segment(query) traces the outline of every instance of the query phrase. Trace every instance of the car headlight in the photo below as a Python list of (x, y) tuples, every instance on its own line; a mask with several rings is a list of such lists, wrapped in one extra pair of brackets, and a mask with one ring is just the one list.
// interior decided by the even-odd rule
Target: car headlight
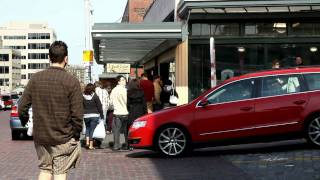
[(143, 127), (145, 127), (146, 123), (146, 121), (134, 121), (132, 125), (132, 128), (137, 129)]

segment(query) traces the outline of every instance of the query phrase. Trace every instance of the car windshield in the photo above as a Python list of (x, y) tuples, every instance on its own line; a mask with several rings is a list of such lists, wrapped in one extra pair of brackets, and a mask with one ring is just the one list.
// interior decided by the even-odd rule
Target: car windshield
[(11, 97), (13, 99), (19, 99), (19, 96), (16, 94), (12, 94)]
[(10, 100), (10, 96), (3, 96), (2, 99), (3, 101), (7, 101)]

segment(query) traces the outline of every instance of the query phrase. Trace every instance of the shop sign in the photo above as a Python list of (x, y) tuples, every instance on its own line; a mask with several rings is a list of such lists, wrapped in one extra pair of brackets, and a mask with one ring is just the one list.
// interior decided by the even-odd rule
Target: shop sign
[(107, 73), (130, 73), (130, 64), (114, 63), (107, 63), (106, 67), (107, 71)]
[(84, 50), (83, 53), (83, 63), (87, 65), (92, 65), (93, 63), (93, 51), (91, 50)]

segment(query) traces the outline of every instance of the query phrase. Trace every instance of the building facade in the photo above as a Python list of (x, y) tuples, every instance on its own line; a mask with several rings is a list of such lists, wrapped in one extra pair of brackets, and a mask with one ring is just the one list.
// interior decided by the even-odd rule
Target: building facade
[(10, 93), (12, 90), (20, 86), (21, 78), (21, 62), (20, 58), (21, 58), (20, 52), (15, 50), (9, 49), (1, 49), (0, 47), (0, 94)]
[(48, 50), (52, 42), (56, 39), (56, 35), (53, 29), (48, 27), (47, 23), (33, 23), (15, 22), (11, 22), (6, 25), (0, 28), (0, 36), (2, 36), (2, 44), (3, 48), (8, 49), (12, 49), (21, 51), (21, 85), (25, 86), (33, 74), (49, 67)]
[[(276, 59), (280, 60), (281, 67), (291, 67), (295, 65), (295, 57), (301, 56), (305, 65), (320, 65), (319, 47), (320, 49), (320, 2), (315, 0), (308, 1), (302, 0), (293, 0), (283, 1), (279, 0), (269, 1), (240, 1), (228, 0), (224, 1), (208, 0), (197, 1), (191, 0), (156, 0), (151, 5), (144, 17), (144, 22), (137, 26), (120, 24), (109, 26), (111, 24), (95, 24), (93, 34), (93, 38), (96, 45), (94, 49), (97, 55), (98, 62), (112, 62), (115, 57), (121, 58), (121, 49), (117, 54), (114, 48), (122, 48), (115, 43), (128, 42), (136, 45), (126, 45), (126, 55), (122, 57), (124, 62), (131, 60), (132, 64), (143, 65), (145, 71), (152, 75), (159, 75), (165, 78), (174, 80), (179, 97), (180, 104), (187, 103), (192, 100), (211, 87), (213, 79), (218, 83), (230, 77), (265, 69), (271, 68), (271, 62)], [(141, 40), (147, 47), (139, 48)], [(137, 51), (146, 51), (140, 55), (137, 59)], [(170, 26), (179, 26), (180, 30), (174, 28)], [(210, 46), (210, 39), (214, 42)], [(173, 36), (177, 42), (172, 41)], [(164, 41), (157, 42), (160, 38)], [(122, 35), (118, 34), (121, 29)], [(109, 47), (104, 45), (109, 43)], [(215, 76), (211, 76), (213, 71)], [(112, 48), (112, 54), (109, 53)]]
[(66, 70), (77, 78), (81, 84), (85, 84), (86, 70), (87, 69), (83, 66), (77, 65), (67, 65)]
[(123, 14), (121, 22), (138, 23), (143, 22), (145, 14), (146, 14), (150, 6), (153, 2), (155, 0), (128, 0), (127, 3), (125, 10)]

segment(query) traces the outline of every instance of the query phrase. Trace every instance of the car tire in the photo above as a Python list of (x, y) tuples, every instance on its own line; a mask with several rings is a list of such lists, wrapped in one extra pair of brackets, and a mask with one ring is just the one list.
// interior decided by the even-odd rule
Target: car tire
[(172, 157), (176, 157), (181, 156), (186, 154), (186, 153), (191, 151), (190, 140), (189, 136), (186, 130), (185, 129), (178, 126), (166, 126), (161, 128), (160, 128), (157, 134), (154, 142), (156, 149), (157, 152), (159, 152), (163, 155)]
[(319, 147), (320, 147), (320, 115), (317, 115), (307, 122), (305, 131), (306, 135), (306, 138), (309, 143), (314, 146)]
[(22, 134), (18, 131), (16, 131), (12, 130), (11, 133), (12, 140), (16, 140), (20, 139), (20, 134)]

